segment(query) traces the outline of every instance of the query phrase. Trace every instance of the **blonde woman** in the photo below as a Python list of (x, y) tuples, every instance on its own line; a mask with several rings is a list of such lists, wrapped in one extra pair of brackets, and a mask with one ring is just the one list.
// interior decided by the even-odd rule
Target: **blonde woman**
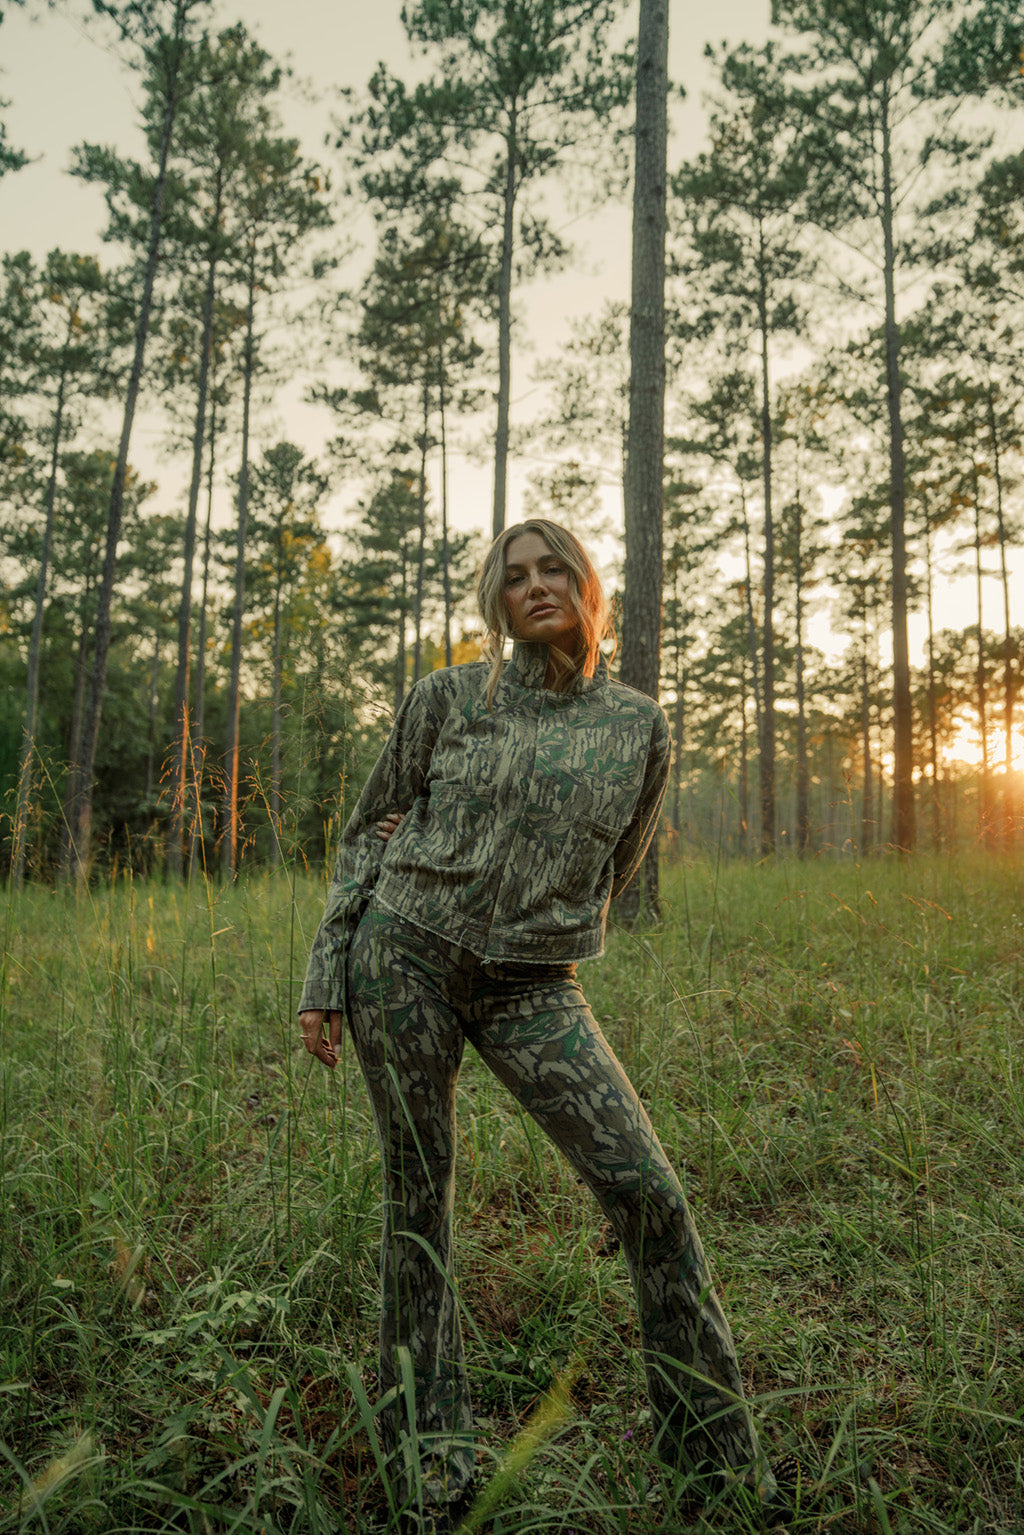
[[(346, 1016), (374, 1111), (384, 1175), (380, 1381), (389, 1398), (381, 1416), (389, 1446), (403, 1458), (413, 1528), (446, 1529), (465, 1509), (474, 1467), (472, 1418), (454, 1280), (452, 1226), (456, 1084), (466, 1041), (557, 1145), (594, 1194), (622, 1245), (636, 1296), (645, 1368), (661, 1457), (710, 1479), (737, 1478), (770, 1500), (774, 1484), (758, 1450), (731, 1339), (683, 1192), (634, 1091), (586, 1004), (575, 966), (602, 951), (609, 901), (634, 875), (656, 829), (671, 756), (668, 725), (656, 702), (610, 678), (599, 645), (611, 634), (607, 606), (592, 562), (575, 537), (554, 522), (538, 518), (508, 529), (491, 545), (476, 592), (486, 631), (485, 661), (433, 672), (412, 688), (347, 826), (302, 995), (300, 1021), (307, 1050), (333, 1069)], [(400, 1349), (411, 1360), (414, 1401), (401, 1388)], [(409, 1452), (419, 1457), (419, 1476), (409, 1475)]]

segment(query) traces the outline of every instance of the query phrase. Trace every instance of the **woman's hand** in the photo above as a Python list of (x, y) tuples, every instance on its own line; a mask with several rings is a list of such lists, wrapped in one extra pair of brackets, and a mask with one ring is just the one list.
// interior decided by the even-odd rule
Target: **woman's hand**
[(376, 823), (376, 834), (386, 844), (397, 829), (404, 817), (403, 813), (395, 811), (389, 813)]
[(333, 1070), (337, 1063), (343, 1027), (343, 1013), (339, 1010), (310, 1009), (300, 1012), (299, 1019), (303, 1042), (306, 1049), (326, 1066)]

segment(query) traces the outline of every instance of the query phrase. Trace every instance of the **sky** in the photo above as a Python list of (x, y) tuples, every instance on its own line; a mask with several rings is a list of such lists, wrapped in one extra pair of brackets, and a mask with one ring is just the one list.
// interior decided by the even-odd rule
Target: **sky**
[[(56, 0), (55, 10), (42, 12), (37, 0), (34, 17), (8, 8), (0, 33), (0, 94), (10, 102), (4, 113), (9, 141), (34, 157), (28, 168), (0, 180), (0, 250), (27, 248), (40, 257), (53, 247), (102, 253), (104, 210), (100, 192), (66, 175), (72, 145), (83, 141), (110, 143), (132, 154), (139, 150), (136, 82), (120, 60), (108, 32), (80, 20), (84, 0)], [(399, 19), (399, 0), (222, 0), (213, 11), (218, 26), (243, 20), (275, 58), (289, 61), (296, 76), (281, 102), (285, 129), (301, 139), (309, 156), (331, 158), (322, 143), (338, 90), (363, 87), (379, 59), (386, 59), (394, 72), (407, 75), (416, 68)], [(530, 376), (539, 361), (568, 337), (569, 317), (598, 312), (607, 298), (629, 298), (629, 209), (618, 205), (589, 220), (566, 215), (564, 232), (579, 247), (580, 257), (564, 276), (539, 282), (520, 292), (521, 342), (513, 359), (513, 418), (527, 419), (537, 402), (539, 387)], [(687, 92), (687, 100), (675, 109), (670, 155), (675, 164), (705, 146), (702, 95), (711, 82), (702, 56), (707, 43), (763, 42), (768, 32), (769, 0), (716, 0), (713, 5), (670, 0), (670, 74)], [(452, 472), (452, 519), (457, 527), (490, 530), (490, 468), (479, 454), (455, 456)], [(302, 405), (298, 387), (278, 402), (278, 426), (313, 452), (321, 451), (331, 428), (323, 413)], [(942, 611), (947, 623), (973, 623), (970, 580), (949, 586)], [(143, 420), (133, 455), (145, 471), (146, 453), (159, 453), (163, 428)], [(515, 468), (510, 481), (509, 520), (517, 517), (530, 458)], [(369, 257), (369, 227), (357, 226), (358, 259)], [(998, 593), (991, 584), (986, 623), (997, 624)], [(328, 524), (344, 520), (344, 490), (328, 515)], [(921, 627), (915, 624), (915, 650), (921, 645)], [(619, 516), (616, 497), (610, 515)]]
[[(119, 61), (106, 31), (76, 21), (85, 0), (57, 0), (57, 10), (32, 18), (9, 8), (0, 31), (0, 93), (10, 101), (5, 112), (9, 141), (33, 155), (33, 164), (0, 181), (0, 249), (27, 248), (39, 256), (56, 247), (100, 253), (104, 213), (100, 191), (66, 176), (72, 145), (81, 142), (111, 143), (138, 153), (138, 102), (134, 79)], [(286, 130), (299, 136), (311, 157), (332, 159), (322, 143), (339, 89), (363, 87), (381, 58), (398, 74), (407, 74), (416, 66), (399, 18), (402, 0), (220, 0), (213, 12), (222, 26), (242, 19), (276, 59), (288, 59), (296, 76), (283, 101)], [(561, 230), (581, 252), (569, 273), (533, 284), (519, 300), (521, 349), (513, 361), (514, 415), (527, 416), (537, 389), (530, 377), (537, 360), (569, 336), (569, 317), (599, 311), (608, 296), (629, 298), (629, 208), (619, 204), (588, 220), (567, 212)], [(670, 73), (687, 91), (687, 100), (676, 108), (671, 154), (678, 161), (704, 146), (704, 123), (700, 96), (710, 82), (702, 54), (707, 42), (763, 41), (768, 28), (769, 0), (720, 0), (712, 7), (674, 0), (670, 12)], [(482, 465), (463, 464), (461, 472), (481, 498), (480, 528), (489, 526), (489, 471)], [(455, 520), (470, 524), (473, 514), (455, 493)], [(317, 422), (307, 419), (304, 432), (317, 437)], [(370, 228), (360, 230), (368, 257)], [(510, 514), (516, 510), (516, 483), (510, 497)]]

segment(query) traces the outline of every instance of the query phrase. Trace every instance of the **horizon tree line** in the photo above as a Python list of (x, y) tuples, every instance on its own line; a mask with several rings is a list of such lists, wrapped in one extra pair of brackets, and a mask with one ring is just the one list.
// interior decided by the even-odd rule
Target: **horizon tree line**
[[(570, 259), (543, 199), (547, 180), (586, 134), (591, 196), (610, 197), (622, 179), (624, 125), (636, 62), (620, 6), (549, 6), (533, 75), (513, 84), (497, 67), (534, 6), (409, 7), (408, 35), (438, 67), (428, 86), (410, 88), (382, 67), (334, 133), (346, 195), (375, 215), (377, 252), (355, 291), (337, 285), (338, 198), (327, 171), (280, 127), (281, 69), (240, 25), (214, 32), (209, 0), (160, 0), (159, 5), (100, 5), (143, 83), (147, 159), (82, 145), (74, 171), (104, 188), (115, 264), (67, 253), (4, 256), (0, 322), (0, 468), (8, 580), (2, 662), (22, 701), (5, 719), (9, 869), (83, 877), (91, 863), (94, 782), (109, 846), (152, 835), (155, 858), (174, 876), (203, 858), (235, 873), (247, 841), (246, 803), (264, 805), (259, 857), (281, 857), (289, 767), (312, 773), (306, 833), (320, 846), (338, 773), (358, 781), (357, 755), (374, 716), (428, 668), (470, 655), (473, 630), (458, 600), (471, 581), (473, 545), (452, 529), (450, 454), (495, 399), (493, 530), (505, 516), (515, 295), (530, 276)], [(969, 103), (1013, 106), (1022, 28), (1010, 4), (874, 0), (855, 17), (837, 3), (774, 5), (771, 43), (716, 51), (709, 150), (673, 171), (668, 188), (667, 345), (630, 365), (623, 310), (581, 320), (567, 349), (544, 365), (550, 405), (529, 432), (560, 464), (536, 479), (533, 504), (589, 533), (596, 501), (645, 471), (641, 543), (627, 511), (622, 674), (665, 700), (678, 752), (669, 809), (674, 837), (723, 838), (740, 853), (916, 845), (919, 804), (934, 846), (974, 823), (987, 841), (1010, 841), (1021, 815), (1015, 755), (1022, 645), (1011, 601), (1010, 552), (1020, 538), (1021, 370), (1014, 338), (1024, 296), (1023, 151), (995, 156)], [(153, 512), (129, 455), (136, 412), (159, 394), (182, 467), (182, 516)], [(322, 464), (273, 431), (268, 403), (287, 380), (320, 372), (308, 395), (331, 412), (337, 431)], [(935, 580), (953, 558), (971, 560), (978, 619), (957, 637), (934, 611)], [(115, 794), (103, 722), (134, 681), (143, 748)], [(656, 385), (657, 356), (667, 356), (665, 448), (630, 437), (629, 382)], [(977, 721), (981, 750), (977, 794), (954, 782), (949, 747), (967, 717)], [(827, 606), (848, 646), (840, 664), (814, 653), (807, 620)], [(340, 486), (354, 499), (343, 546), (323, 522), (327, 499)], [(915, 611), (927, 617), (925, 664), (911, 667), (907, 624)], [(96, 435), (106, 400), (123, 406), (119, 445)], [(638, 156), (636, 231), (652, 214)], [(987, 631), (984, 597), (998, 587), (1002, 630)], [(285, 318), (302, 326), (304, 356), (288, 355)], [(911, 273), (921, 301), (898, 309), (897, 285)], [(582, 74), (600, 54), (606, 65), (587, 102)], [(39, 768), (50, 776), (49, 813), (40, 812)], [(653, 299), (633, 293), (634, 330)], [(249, 756), (266, 740), (266, 772)]]

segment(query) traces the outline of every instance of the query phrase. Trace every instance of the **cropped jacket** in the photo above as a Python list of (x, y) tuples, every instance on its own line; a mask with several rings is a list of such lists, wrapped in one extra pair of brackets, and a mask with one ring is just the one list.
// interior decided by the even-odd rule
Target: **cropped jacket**
[[(669, 728), (661, 708), (644, 694), (609, 678), (602, 663), (594, 678), (579, 678), (571, 691), (559, 694), (543, 687), (549, 653), (545, 644), (517, 643), (489, 708), (486, 697), (489, 668), (480, 662), (434, 671), (413, 686), (399, 709), (391, 734), (345, 828), (324, 914), (311, 951), (300, 1008), (341, 1009), (344, 1004), (344, 968), (349, 940), (372, 894), (378, 905), (493, 962), (570, 962), (601, 953), (609, 901), (633, 877), (655, 831), (671, 758)], [(376, 822), (397, 809), (405, 818), (386, 844), (376, 835)]]

